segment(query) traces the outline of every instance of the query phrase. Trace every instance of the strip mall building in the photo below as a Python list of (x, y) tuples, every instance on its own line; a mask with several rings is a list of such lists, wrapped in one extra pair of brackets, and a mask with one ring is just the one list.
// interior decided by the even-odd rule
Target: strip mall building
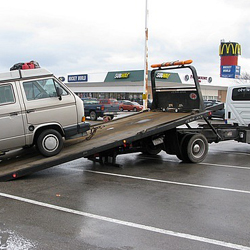
[[(110, 98), (114, 98), (120, 100), (126, 99), (141, 102), (142, 100), (142, 95), (144, 91), (144, 70), (129, 70), (127, 71), (119, 71), (104, 73), (92, 74), (84, 74), (68, 75), (66, 78), (62, 77), (70, 88), (81, 97)], [(241, 53), (241, 46), (235, 42), (226, 42), (222, 39), (219, 49), (219, 55), (221, 59), (220, 72), (220, 77), (214, 78), (207, 76), (199, 76), (200, 85), (203, 97), (206, 100), (216, 100), (225, 102), (227, 90), (228, 86), (234, 85), (238, 83), (236, 79), (240, 77), (240, 66), (238, 66), (238, 57)], [(160, 87), (173, 87), (180, 86), (182, 87), (193, 86), (193, 79), (191, 73), (183, 73), (183, 74), (171, 72), (166, 71), (158, 72), (156, 74), (156, 84)], [(150, 72), (149, 70), (148, 93), (148, 98), (152, 99), (152, 94), (150, 82)]]
[[(142, 97), (144, 86), (144, 70), (128, 70), (126, 71), (117, 71), (105, 73), (98, 73), (69, 75), (64, 78), (66, 85), (81, 97), (110, 98), (114, 98), (120, 100), (125, 100), (142, 101)], [(228, 86), (236, 83), (234, 79), (225, 79), (218, 77), (218, 80), (208, 76), (199, 76), (200, 85), (204, 99), (210, 100), (211, 99), (225, 102), (227, 89)], [(165, 71), (156, 73), (156, 82), (158, 87), (173, 87), (180, 86), (184, 87), (193, 85), (192, 75), (175, 73)], [(150, 72), (149, 70), (148, 92), (150, 100), (152, 97), (150, 76)]]

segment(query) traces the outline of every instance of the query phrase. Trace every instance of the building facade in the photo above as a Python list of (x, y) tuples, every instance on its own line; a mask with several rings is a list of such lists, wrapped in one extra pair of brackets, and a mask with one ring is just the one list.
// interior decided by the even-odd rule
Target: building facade
[[(142, 102), (142, 96), (144, 88), (144, 70), (128, 70), (126, 71), (115, 71), (104, 73), (77, 74), (73, 75), (68, 75), (64, 78), (65, 84), (75, 92), (79, 97), (92, 97), (100, 99), (114, 98), (118, 100), (128, 100)], [(204, 99), (209, 100), (211, 99), (225, 102), (226, 98), (227, 86), (232, 85), (232, 81), (227, 79), (226, 81), (218, 77), (218, 79), (214, 79), (211, 77), (199, 76), (199, 80), (203, 97)], [(188, 74), (181, 74), (172, 72), (158, 71), (156, 75), (157, 86), (162, 87), (191, 86), (193, 83), (192, 75)], [(148, 93), (148, 99), (152, 99), (151, 82), (150, 72), (149, 70)]]

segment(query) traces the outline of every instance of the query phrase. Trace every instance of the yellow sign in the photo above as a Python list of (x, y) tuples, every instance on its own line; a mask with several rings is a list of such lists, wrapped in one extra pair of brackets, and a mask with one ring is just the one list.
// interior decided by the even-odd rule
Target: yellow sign
[(170, 75), (169, 73), (162, 73), (160, 72), (156, 74), (156, 78), (167, 79), (171, 76)]
[(231, 55), (235, 56), (236, 55), (240, 55), (241, 53), (241, 45), (237, 43), (221, 43), (220, 47), (219, 48), (219, 55)]
[(130, 73), (116, 73), (114, 78), (117, 79), (125, 79), (129, 77)]

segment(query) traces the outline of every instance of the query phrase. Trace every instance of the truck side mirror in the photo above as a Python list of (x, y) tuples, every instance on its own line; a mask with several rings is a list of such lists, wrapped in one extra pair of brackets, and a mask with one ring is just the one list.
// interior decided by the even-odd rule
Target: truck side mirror
[(59, 100), (62, 100), (62, 96), (63, 92), (62, 88), (58, 87), (56, 87), (56, 91), (57, 95), (59, 98)]

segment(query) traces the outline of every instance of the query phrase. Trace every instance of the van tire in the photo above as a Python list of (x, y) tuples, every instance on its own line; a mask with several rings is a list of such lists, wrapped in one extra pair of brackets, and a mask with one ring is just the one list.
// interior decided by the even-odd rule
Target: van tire
[(43, 155), (47, 157), (48, 157), (56, 155), (62, 150), (63, 146), (63, 142), (62, 135), (57, 131), (53, 129), (49, 129), (42, 131), (39, 135), (36, 142), (36, 146), (39, 152)]

